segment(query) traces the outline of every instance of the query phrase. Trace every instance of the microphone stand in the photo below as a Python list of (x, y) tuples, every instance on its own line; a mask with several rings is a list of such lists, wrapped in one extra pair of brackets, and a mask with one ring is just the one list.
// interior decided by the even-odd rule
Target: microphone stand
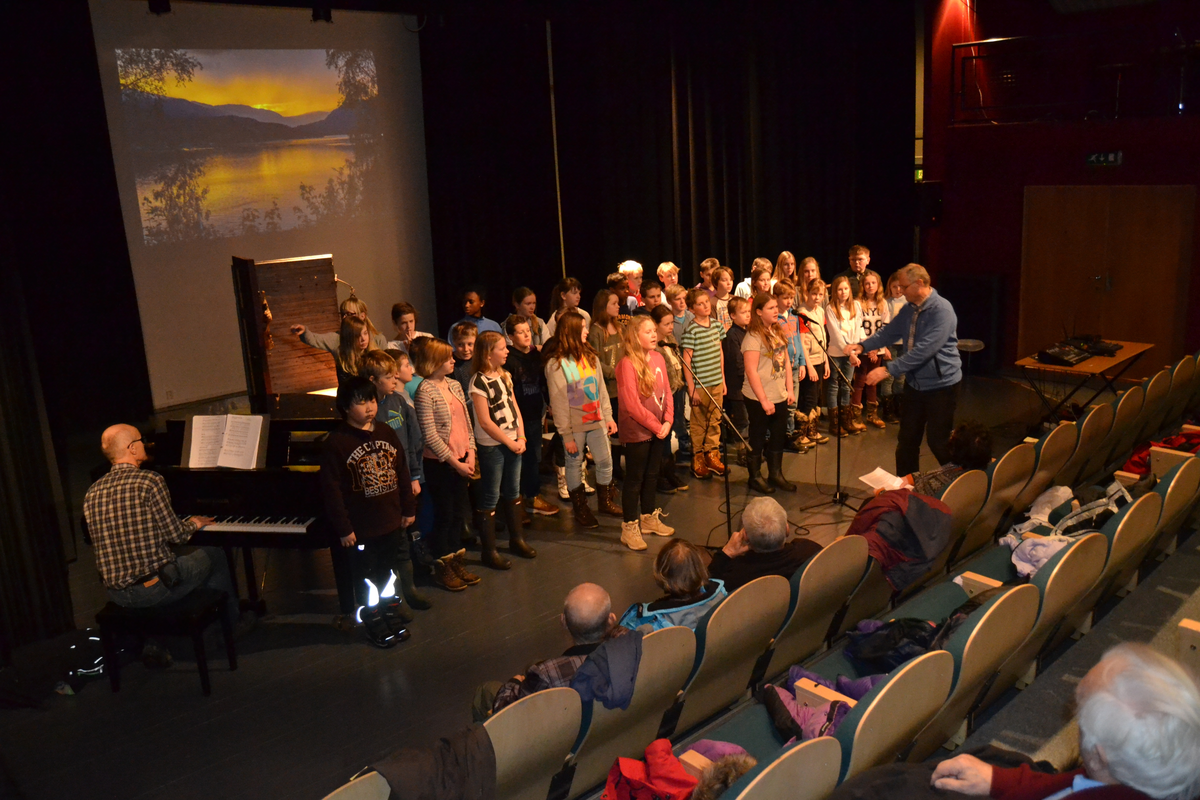
[[(693, 385), (703, 390), (712, 405), (716, 407), (722, 418), (722, 428), (733, 432), (749, 451), (749, 444), (737, 429), (722, 405), (717, 405), (714, 398), (709, 389), (699, 382), (693, 369), (686, 359), (680, 354), (679, 358), (680, 362), (693, 379)], [(720, 436), (722, 461), (725, 465), (723, 478), (724, 486), (726, 512), (727, 542), (732, 538), (733, 531), (729, 468), (727, 453), (727, 435)], [(706, 545), (706, 549), (721, 549), (710, 547)], [(720, 324), (714, 320), (709, 324)]]
[[(835, 491), (830, 501), (824, 501), (798, 509), (802, 511), (807, 511), (827, 505), (844, 506), (857, 511), (849, 502), (849, 495), (842, 490), (841, 477), (842, 436), (839, 422), (837, 426), (830, 425), (835, 434), (836, 463), (835, 468)], [(826, 346), (817, 335), (812, 335), (810, 327), (810, 334), (815, 342), (826, 356), (826, 363), (832, 366), (837, 375), (837, 391), (835, 397), (839, 394), (844, 382), (846, 386), (851, 383), (839, 365), (833, 361)], [(817, 325), (817, 321), (798, 313), (807, 326)], [(832, 406), (829, 410), (831, 421), (836, 410)]]

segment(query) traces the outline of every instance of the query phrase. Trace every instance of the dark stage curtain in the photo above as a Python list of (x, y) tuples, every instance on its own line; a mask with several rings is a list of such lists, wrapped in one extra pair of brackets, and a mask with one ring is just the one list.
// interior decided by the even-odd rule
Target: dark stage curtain
[[(863, 0), (855, 2), (797, 2), (787, 6), (684, 3), (583, 5), (551, 17), (567, 273), (584, 281), (586, 306), (605, 275), (626, 257), (640, 260), (651, 275), (661, 260), (673, 260), (691, 282), (700, 260), (713, 255), (743, 276), (756, 255), (774, 260), (783, 249), (818, 258), (826, 278), (845, 268), (847, 246), (861, 242), (872, 249), (872, 266), (886, 275), (911, 259), (914, 78), (914, 25), (912, 4)], [(441, 320), (458, 319), (457, 291), (470, 282), (483, 282), (493, 293), (487, 315), (500, 319), (509, 311), (508, 291), (523, 282), (538, 292), (540, 308), (548, 308), (548, 290), (561, 276), (548, 80), (546, 19), (529, 15), (476, 13), (430, 17), (421, 37), (432, 234)]]
[[(4, 290), (0, 291), (0, 408), (0, 638), (5, 642), (0, 650), (56, 635), (74, 627), (61, 534), (66, 528), (65, 506), (32, 344), (33, 338), (23, 304), (19, 278), (12, 260), (2, 260), (0, 275)], [(10, 252), (14, 241), (8, 223), (0, 219), (0, 252)]]

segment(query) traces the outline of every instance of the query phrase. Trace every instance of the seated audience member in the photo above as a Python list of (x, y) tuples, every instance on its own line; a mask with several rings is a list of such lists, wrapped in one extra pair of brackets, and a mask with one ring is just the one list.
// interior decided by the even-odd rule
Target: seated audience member
[[(231, 623), (238, 623), (237, 595), (233, 588), (224, 553), (217, 547), (197, 547), (186, 553), (178, 550), (196, 531), (213, 522), (211, 517), (194, 516), (181, 520), (173, 510), (169, 491), (161, 474), (140, 468), (149, 460), (141, 434), (134, 426), (119, 424), (106, 428), (101, 437), (101, 449), (112, 465), (110, 471), (91, 486), (84, 498), (84, 515), (93, 544), (98, 572), (109, 599), (126, 608), (144, 608), (165, 605), (181, 599), (202, 586), (228, 593), (225, 612)], [(170, 663), (169, 653), (149, 644), (143, 654), (149, 665), (164, 666)], [(254, 625), (248, 614), (242, 628)]]
[(568, 686), (583, 663), (606, 639), (625, 633), (625, 629), (619, 627), (611, 608), (611, 600), (607, 591), (594, 583), (582, 583), (570, 591), (565, 600), (560, 620), (572, 639), (572, 645), (562, 655), (534, 663), (522, 674), (516, 676), (501, 684), (495, 682), (482, 685), (477, 692), (473, 712), (476, 719), (481, 720), (522, 698), (542, 690)]
[(398, 302), (392, 306), (391, 315), (397, 338), (387, 343), (387, 348), (408, 353), (409, 344), (416, 338), (432, 336), (430, 333), (417, 331), (418, 313), (414, 306), (406, 302)]
[(450, 327), (447, 339), (452, 341), (455, 327), (465, 322), (473, 324), (478, 333), (492, 331), (503, 335), (503, 331), (500, 325), (496, 322), (483, 316), (483, 312), (486, 301), (486, 290), (481, 286), (471, 286), (464, 291), (461, 297), (464, 312), (464, 316)]
[(904, 476), (905, 482), (912, 486), (914, 491), (927, 496), (938, 497), (944, 489), (964, 472), (975, 469), (985, 469), (992, 460), (992, 438), (989, 430), (979, 422), (969, 421), (960, 424), (953, 430), (948, 441), (947, 449), (950, 459), (948, 463), (930, 471), (914, 473)]
[(1200, 795), (1200, 688), (1194, 675), (1181, 665), (1143, 644), (1126, 642), (1111, 648), (1080, 682), (1075, 690), (1082, 768), (1058, 774), (1039, 773), (1024, 765), (1016, 768), (995, 767), (971, 755), (961, 755), (938, 764), (930, 778), (934, 788), (968, 795), (1028, 799), (1077, 797), (1081, 800), (1152, 798), (1159, 800), (1186, 800)]
[(771, 497), (758, 497), (747, 504), (742, 516), (742, 527), (712, 559), (709, 570), (711, 576), (724, 582), (726, 591), (731, 592), (760, 577), (775, 574), (789, 579), (795, 571), (822, 548), (816, 542), (806, 539), (798, 539), (785, 543), (788, 531), (787, 515), (782, 506)]
[(685, 626), (694, 630), (700, 619), (726, 597), (727, 593), (721, 580), (711, 579), (698, 548), (686, 540), (676, 539), (668, 543), (656, 557), (653, 575), (655, 582), (667, 594), (649, 603), (633, 604), (624, 614), (620, 622), (621, 627), (649, 632), (672, 626)]

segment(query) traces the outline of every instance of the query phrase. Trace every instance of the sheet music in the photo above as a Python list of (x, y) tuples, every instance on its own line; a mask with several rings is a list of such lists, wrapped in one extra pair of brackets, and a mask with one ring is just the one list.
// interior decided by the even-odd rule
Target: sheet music
[(229, 467), (239, 469), (251, 469), (255, 467), (261, 428), (263, 420), (261, 416), (229, 415), (225, 420), (224, 440), (216, 465), (222, 467)]
[(867, 474), (859, 477), (859, 480), (875, 490), (892, 490), (906, 488), (907, 484), (900, 478), (880, 467)]
[(221, 453), (227, 417), (223, 416), (194, 416), (192, 422), (192, 435), (188, 466), (192, 468), (201, 468), (216, 467)]

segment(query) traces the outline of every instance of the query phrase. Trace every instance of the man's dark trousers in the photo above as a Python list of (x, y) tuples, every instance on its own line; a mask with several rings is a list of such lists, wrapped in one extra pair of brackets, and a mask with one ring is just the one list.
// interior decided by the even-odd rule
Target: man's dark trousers
[(959, 383), (947, 387), (926, 391), (915, 390), (909, 385), (905, 386), (900, 417), (900, 426), (896, 450), (896, 465), (897, 475), (902, 476), (920, 471), (919, 460), (921, 442), (923, 437), (927, 439), (930, 448), (940, 465), (948, 463), (948, 439), (953, 428)]

